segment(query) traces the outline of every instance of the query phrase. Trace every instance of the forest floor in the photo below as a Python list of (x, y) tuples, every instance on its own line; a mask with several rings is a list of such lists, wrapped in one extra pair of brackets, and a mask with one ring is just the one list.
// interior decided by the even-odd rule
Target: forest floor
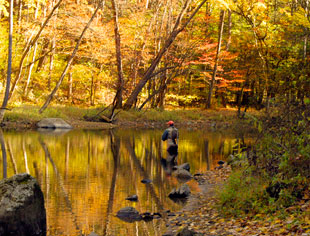
[[(240, 217), (231, 217), (223, 216), (217, 207), (218, 200), (218, 196), (217, 192), (221, 190), (221, 188), (231, 173), (231, 167), (225, 164), (223, 168), (208, 171), (201, 176), (195, 178), (200, 184), (202, 191), (190, 197), (185, 207), (179, 212), (175, 213), (175, 216), (169, 218), (166, 231), (165, 236), (175, 235), (185, 229), (193, 233), (188, 235), (219, 236), (255, 236), (259, 235), (278, 236), (291, 235), (306, 236), (310, 236), (310, 224), (299, 224), (295, 219), (293, 215), (289, 217), (281, 217), (277, 214), (273, 216), (263, 215)], [(310, 209), (310, 201), (305, 202), (303, 201), (294, 207), (304, 210)], [(293, 210), (292, 207), (284, 210), (288, 213)]]

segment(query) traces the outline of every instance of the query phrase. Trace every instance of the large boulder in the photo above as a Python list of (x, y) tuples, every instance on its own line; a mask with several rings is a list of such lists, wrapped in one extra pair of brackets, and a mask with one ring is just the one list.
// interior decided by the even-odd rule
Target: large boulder
[(37, 123), (37, 127), (39, 128), (50, 129), (72, 129), (72, 126), (63, 120), (64, 119), (58, 118), (45, 118), (43, 119)]
[(44, 205), (44, 199), (43, 194), (36, 180), (28, 174), (19, 174), (10, 178), (1, 180), (0, 183), (0, 235), (13, 236), (46, 236), (46, 213)]
[(121, 209), (117, 212), (117, 217), (122, 220), (128, 222), (133, 222), (142, 220), (142, 217), (136, 209), (132, 207), (125, 207)]

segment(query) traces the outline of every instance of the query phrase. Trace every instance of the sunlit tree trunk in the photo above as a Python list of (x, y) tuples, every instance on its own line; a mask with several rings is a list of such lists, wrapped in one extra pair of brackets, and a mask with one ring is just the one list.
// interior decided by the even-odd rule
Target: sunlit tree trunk
[(231, 42), (231, 37), (232, 21), (232, 11), (230, 10), (228, 10), (228, 23), (227, 28), (228, 26), (227, 35), (226, 50), (227, 51), (229, 50)]
[(72, 101), (72, 72), (70, 72), (68, 78), (68, 92), (67, 97), (68, 101)]
[(60, 5), (63, 0), (59, 0), (57, 4), (54, 7), (51, 12), (46, 19), (40, 28), (36, 35), (30, 42), (26, 47), (24, 50), (19, 63), (19, 67), (17, 72), (16, 77), (12, 84), (12, 86), (10, 92), (9, 98), (12, 97), (15, 90), (15, 88), (19, 81), (20, 80), (24, 61), (31, 48), (38, 40), (47, 24), (52, 17), (55, 11)]
[(217, 70), (221, 48), (222, 38), (224, 25), (225, 11), (223, 10), (221, 11), (219, 28), (218, 41), (217, 50), (216, 55), (215, 62), (213, 70), (212, 77), (210, 83), (208, 98), (206, 106), (206, 108), (210, 108), (211, 107), (213, 90), (214, 88), (215, 81)]
[(34, 66), (36, 55), (37, 49), (37, 45), (38, 45), (36, 42), (34, 48), (33, 53), (32, 60), (30, 65), (29, 68), (27, 79), (24, 89), (24, 92), (23, 93), (26, 98), (28, 91), (28, 87), (30, 83), (32, 70)]
[(54, 58), (56, 43), (55, 36), (52, 40), (51, 45), (51, 50), (50, 59), (49, 68), (48, 81), (47, 86), (49, 92), (51, 90), (51, 86), (52, 74), (54, 63)]
[(157, 55), (151, 63), (151, 64), (145, 73), (142, 78), (132, 92), (126, 102), (123, 108), (126, 110), (131, 109), (134, 104), (139, 94), (144, 87), (145, 85), (152, 76), (153, 73), (157, 66), (168, 49), (174, 41), (179, 33), (183, 31), (196, 14), (203, 5), (207, 0), (203, 0), (200, 4), (185, 22), (180, 28), (179, 26), (184, 15), (187, 9), (190, 2), (189, 0), (184, 2), (184, 4), (182, 9), (178, 16), (175, 24), (171, 33), (167, 38), (163, 46)]
[(78, 50), (80, 44), (86, 31), (89, 27), (94, 19), (98, 11), (101, 7), (102, 6), (101, 4), (103, 0), (98, 4), (98, 6), (95, 10), (91, 18), (83, 30), (77, 42), (74, 50), (71, 55), (67, 64), (60, 78), (56, 84), (56, 85), (50, 95), (48, 96), (46, 101), (42, 107), (40, 108), (39, 113), (42, 113), (48, 106), (49, 105), (60, 86), (68, 70), (71, 65), (74, 58)]
[(41, 55), (39, 61), (38, 59), (38, 63), (36, 71), (37, 72), (41, 70), (46, 62), (47, 54), (49, 50), (49, 46), (50, 42), (48, 38), (44, 38), (43, 43), (43, 45), (40, 53)]
[(23, 4), (23, 0), (19, 0), (18, 5), (18, 14), (17, 18), (18, 30), (20, 33), (21, 28), (22, 12)]
[(9, 38), (8, 57), (8, 64), (7, 73), (6, 88), (4, 97), (2, 105), (0, 111), (0, 123), (4, 122), (3, 121), (4, 116), (6, 108), (9, 98), (9, 94), (11, 81), (12, 65), (12, 43), (13, 25), (13, 0), (10, 0), (9, 11)]
[(122, 64), (121, 51), (121, 42), (119, 30), (118, 13), (118, 4), (115, 0), (111, 0), (112, 6), (113, 15), (114, 27), (115, 47), (116, 51), (116, 58), (117, 64), (118, 78), (117, 89), (116, 94), (114, 100), (114, 105), (117, 109), (122, 107), (122, 98), (123, 94), (124, 80)]
[(91, 80), (90, 95), (89, 101), (90, 99), (90, 104), (91, 106), (94, 105), (93, 102), (93, 98), (94, 84), (94, 76), (92, 73)]

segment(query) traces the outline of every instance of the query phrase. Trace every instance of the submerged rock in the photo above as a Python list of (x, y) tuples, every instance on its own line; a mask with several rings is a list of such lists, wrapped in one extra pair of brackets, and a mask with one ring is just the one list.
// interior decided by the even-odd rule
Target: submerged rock
[(181, 185), (178, 189), (176, 189), (175, 188), (169, 193), (168, 197), (173, 199), (176, 198), (186, 198), (190, 196), (191, 192), (189, 186), (186, 184)]
[(147, 184), (152, 182), (152, 180), (148, 179), (144, 179), (140, 181), (143, 182), (141, 183)]
[(181, 169), (183, 169), (187, 171), (190, 171), (190, 167), (189, 163), (183, 163), (183, 164), (176, 166), (173, 167), (174, 170)]
[(70, 125), (62, 119), (60, 118), (45, 118), (43, 119), (37, 123), (37, 127), (39, 128), (52, 129), (72, 129), (72, 126)]
[(138, 201), (138, 196), (136, 195), (133, 195), (129, 196), (125, 199), (127, 200), (134, 201)]
[(184, 169), (178, 169), (176, 170), (175, 170), (173, 174), (176, 178), (182, 182), (184, 182), (188, 181), (193, 178), (193, 177), (190, 172)]
[(44, 199), (43, 194), (36, 180), (28, 174), (19, 174), (7, 179), (5, 179), (0, 181), (0, 235), (11, 236), (46, 236), (46, 213), (44, 205)]
[(117, 217), (124, 221), (129, 222), (133, 222), (142, 220), (142, 217), (136, 209), (132, 207), (125, 207), (121, 209), (117, 212)]

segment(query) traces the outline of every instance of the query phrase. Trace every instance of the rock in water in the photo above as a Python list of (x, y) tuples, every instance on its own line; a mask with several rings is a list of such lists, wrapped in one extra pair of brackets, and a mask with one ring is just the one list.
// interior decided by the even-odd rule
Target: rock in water
[(168, 197), (173, 199), (176, 198), (186, 198), (190, 196), (191, 192), (189, 186), (186, 184), (182, 184), (180, 188), (176, 189), (175, 188), (169, 193)]
[(183, 164), (176, 166), (173, 167), (174, 170), (181, 169), (183, 169), (187, 171), (190, 171), (190, 167), (189, 163), (183, 163)]
[(192, 180), (192, 176), (189, 171), (188, 171), (184, 169), (176, 169), (178, 170), (174, 171), (173, 175), (179, 180), (182, 182), (185, 182), (190, 180), (191, 178)]
[(142, 220), (142, 217), (136, 209), (132, 207), (125, 207), (121, 209), (117, 212), (117, 217), (124, 221), (129, 222), (133, 222)]
[(1, 180), (0, 183), (0, 235), (11, 236), (46, 236), (46, 213), (44, 205), (44, 199), (43, 194), (36, 180), (28, 174), (19, 174), (10, 178)]
[(152, 180), (148, 179), (144, 179), (140, 181), (143, 182), (141, 183), (148, 184), (152, 182)]
[(38, 128), (53, 129), (72, 129), (72, 126), (70, 125), (66, 122), (60, 118), (45, 118), (36, 124)]
[(134, 201), (138, 201), (138, 196), (136, 195), (133, 195), (129, 196), (125, 199), (127, 200)]

